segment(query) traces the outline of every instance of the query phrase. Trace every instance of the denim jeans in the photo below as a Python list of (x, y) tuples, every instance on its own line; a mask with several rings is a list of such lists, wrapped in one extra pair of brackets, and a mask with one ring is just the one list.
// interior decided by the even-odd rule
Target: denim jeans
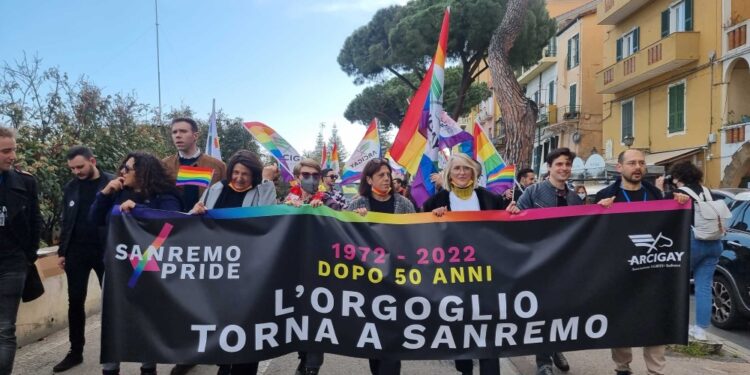
[(696, 309), (695, 313), (696, 319), (696, 325), (702, 328), (708, 328), (710, 323), (710, 319), (712, 304), (712, 281), (716, 266), (722, 251), (720, 240), (697, 240), (691, 233), (691, 269), (694, 278)]
[(0, 375), (10, 375), (13, 368), (15, 354), (17, 345), (16, 340), (16, 319), (27, 272), (25, 264), (20, 263), (18, 268), (8, 271), (0, 271)]

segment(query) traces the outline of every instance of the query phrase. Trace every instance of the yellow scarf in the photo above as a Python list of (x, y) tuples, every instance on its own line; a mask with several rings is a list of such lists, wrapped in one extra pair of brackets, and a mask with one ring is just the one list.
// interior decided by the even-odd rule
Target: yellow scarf
[(233, 183), (231, 182), (229, 182), (229, 187), (234, 191), (238, 193), (240, 193), (248, 191), (251, 189), (252, 189), (252, 185), (250, 185), (246, 188), (241, 190), (235, 187)]
[(474, 191), (474, 181), (472, 180), (468, 186), (464, 187), (460, 187), (456, 186), (452, 181), (451, 184), (451, 190), (456, 196), (462, 200), (466, 200), (470, 199)]

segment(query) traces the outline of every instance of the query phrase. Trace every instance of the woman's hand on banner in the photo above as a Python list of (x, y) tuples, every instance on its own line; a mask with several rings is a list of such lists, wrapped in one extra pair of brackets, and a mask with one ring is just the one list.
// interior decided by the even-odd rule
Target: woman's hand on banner
[(323, 205), (323, 201), (319, 199), (314, 199), (309, 203), (313, 208), (318, 207)]
[(674, 193), (674, 200), (678, 202), (680, 204), (684, 204), (688, 202), (690, 198), (686, 194), (675, 192)]
[(355, 212), (362, 216), (366, 216), (368, 211), (367, 210), (366, 208), (362, 207), (363, 208), (358, 208), (353, 210), (353, 212)]
[(439, 207), (433, 210), (432, 211), (433, 214), (438, 217), (442, 217), (447, 211), (447, 207), (443, 206), (444, 207)]
[(120, 205), (120, 209), (122, 212), (129, 213), (132, 209), (136, 207), (136, 203), (132, 200), (127, 200)]
[(596, 203), (605, 208), (610, 208), (613, 204), (616, 197), (615, 196), (611, 196), (613, 197), (603, 199)]
[(206, 213), (207, 211), (206, 207), (204, 203), (199, 201), (195, 205), (192, 210), (190, 210), (189, 214), (194, 215), (202, 215)]
[(512, 201), (506, 208), (506, 212), (507, 212), (511, 214), (516, 214), (520, 213), (521, 210), (517, 207), (517, 205), (515, 201)]

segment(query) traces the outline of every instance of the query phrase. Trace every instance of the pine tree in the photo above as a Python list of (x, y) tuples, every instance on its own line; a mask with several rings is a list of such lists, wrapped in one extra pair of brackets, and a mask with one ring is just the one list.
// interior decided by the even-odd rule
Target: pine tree
[(334, 123), (332, 126), (331, 135), (328, 141), (329, 148), (329, 152), (331, 152), (333, 145), (336, 143), (339, 157), (339, 164), (341, 168), (348, 158), (348, 154), (340, 137), (338, 133), (337, 125)]
[(309, 154), (310, 158), (314, 159), (318, 161), (322, 161), (321, 160), (322, 151), (325, 145), (325, 141), (323, 133), (325, 128), (325, 123), (321, 123), (319, 126), (319, 131), (316, 138), (316, 142), (315, 149)]

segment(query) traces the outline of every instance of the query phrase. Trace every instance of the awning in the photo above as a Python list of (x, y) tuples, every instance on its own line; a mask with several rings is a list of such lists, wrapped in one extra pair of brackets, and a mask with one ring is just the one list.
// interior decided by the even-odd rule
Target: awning
[(646, 165), (662, 165), (669, 164), (674, 161), (678, 159), (696, 154), (702, 151), (702, 147), (694, 147), (696, 148), (691, 148), (647, 154), (646, 157)]

